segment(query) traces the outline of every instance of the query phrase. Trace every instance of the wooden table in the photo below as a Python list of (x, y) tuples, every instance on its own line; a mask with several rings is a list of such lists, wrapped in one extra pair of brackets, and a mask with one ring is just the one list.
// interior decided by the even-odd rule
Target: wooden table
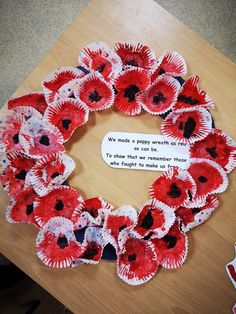
[[(189, 234), (189, 254), (186, 262), (180, 270), (160, 270), (154, 279), (144, 285), (135, 287), (129, 286), (117, 278), (115, 263), (103, 261), (97, 266), (83, 266), (79, 268), (59, 270), (46, 268), (36, 257), (35, 242), (37, 231), (33, 226), (20, 224), (12, 225), (5, 221), (4, 212), (8, 202), (6, 193), (1, 192), (0, 251), (32, 278), (75, 313), (229, 313), (235, 301), (235, 292), (225, 272), (225, 264), (233, 258), (233, 244), (236, 239), (235, 224), (236, 186), (236, 170), (229, 177), (230, 184), (228, 190), (220, 196), (221, 204), (209, 221)], [(198, 74), (201, 79), (201, 85), (215, 101), (216, 109), (213, 114), (217, 126), (236, 139), (235, 123), (236, 119), (236, 65), (199, 37), (151, 0), (106, 0), (93, 0), (47, 53), (27, 79), (21, 85), (14, 95), (15, 97), (34, 90), (40, 90), (40, 82), (54, 68), (65, 65), (77, 65), (77, 53), (88, 43), (99, 40), (112, 44), (116, 41), (135, 39), (148, 44), (159, 54), (165, 49), (170, 48), (176, 50), (184, 56), (188, 63), (190, 73)], [(70, 181), (71, 185), (80, 189), (86, 197), (101, 195), (116, 206), (132, 203), (137, 209), (148, 197), (148, 187), (159, 174), (155, 171), (121, 170), (111, 168), (104, 163), (100, 155), (101, 140), (108, 131), (126, 131), (146, 133), (159, 133), (160, 120), (145, 114), (139, 117), (132, 118), (110, 111), (93, 115), (87, 125), (74, 134), (73, 138), (67, 146), (68, 153), (76, 160), (77, 168)]]

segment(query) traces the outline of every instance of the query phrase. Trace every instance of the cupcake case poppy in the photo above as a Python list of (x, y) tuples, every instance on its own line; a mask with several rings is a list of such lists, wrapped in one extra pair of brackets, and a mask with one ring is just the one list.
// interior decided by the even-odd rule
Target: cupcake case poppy
[[(78, 59), (80, 65), (57, 68), (42, 81), (42, 91), (29, 94), (8, 101), (9, 112), (0, 118), (0, 181), (10, 196), (10, 201), (6, 211), (6, 219), (11, 223), (33, 223), (39, 230), (36, 240), (36, 248), (39, 259), (48, 267), (74, 267), (83, 264), (97, 264), (102, 259), (117, 259), (117, 277), (131, 285), (140, 285), (151, 279), (161, 267), (171, 269), (180, 267), (186, 259), (188, 251), (188, 232), (206, 221), (219, 205), (219, 199), (215, 194), (225, 192), (228, 184), (228, 173), (234, 169), (236, 164), (236, 144), (229, 135), (214, 127), (213, 119), (209, 110), (214, 108), (214, 102), (200, 86), (198, 76), (191, 76), (185, 80), (181, 77), (187, 75), (187, 66), (184, 58), (174, 51), (167, 50), (158, 58), (150, 47), (137, 42), (119, 42), (110, 47), (102, 42), (95, 42), (85, 47), (80, 53)], [(186, 170), (174, 167), (165, 172), (152, 183), (149, 190), (150, 198), (137, 210), (130, 204), (115, 209), (108, 201), (96, 196), (90, 199), (83, 199), (80, 192), (70, 187), (66, 181), (75, 168), (75, 164), (72, 158), (66, 155), (64, 143), (70, 139), (74, 131), (86, 123), (93, 112), (107, 109), (113, 106), (119, 111), (130, 116), (139, 115), (143, 110), (151, 114), (163, 117), (161, 132), (172, 140), (190, 145), (190, 164)]]

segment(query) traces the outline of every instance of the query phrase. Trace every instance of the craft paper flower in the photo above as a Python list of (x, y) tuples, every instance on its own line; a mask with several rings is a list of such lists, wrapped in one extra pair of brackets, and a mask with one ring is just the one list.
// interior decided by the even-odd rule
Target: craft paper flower
[(81, 81), (77, 94), (75, 95), (82, 103), (88, 107), (90, 111), (94, 111), (107, 109), (107, 108), (111, 107), (114, 101), (114, 92), (112, 88), (112, 85), (106, 82), (100, 73), (96, 72), (93, 72), (93, 73), (86, 75)]
[(219, 200), (216, 196), (212, 195), (211, 195), (207, 197), (205, 205), (202, 207), (192, 208), (182, 207), (182, 206), (177, 209), (175, 213), (177, 217), (181, 219), (182, 225), (181, 223), (181, 228), (183, 232), (187, 232), (193, 228), (205, 222), (219, 205)]
[(178, 112), (180, 113), (173, 112), (169, 114), (163, 122), (161, 126), (161, 130), (162, 134), (171, 138), (176, 141), (189, 144), (203, 139), (211, 132), (212, 126), (212, 119), (210, 113), (206, 110), (202, 108), (196, 110), (190, 110), (186, 112)]
[(177, 80), (170, 76), (164, 76), (159, 76), (150, 86), (144, 93), (140, 93), (137, 97), (137, 102), (148, 112), (152, 114), (161, 114), (165, 113), (170, 110), (176, 101), (180, 87), (180, 85)]
[[(47, 76), (43, 81), (42, 84), (45, 96), (46, 99), (48, 104), (50, 104), (57, 100), (64, 98), (74, 97), (74, 91), (72, 87), (70, 82), (73, 80), (82, 78), (85, 74), (84, 72), (77, 68), (76, 67), (68, 66), (69, 67), (64, 67), (58, 68)], [(73, 83), (75, 82), (74, 80)]]
[(129, 237), (125, 243), (124, 247), (124, 251), (118, 256), (117, 265), (117, 273), (120, 279), (131, 285), (139, 285), (144, 283), (148, 281), (156, 274), (159, 264), (157, 254), (154, 246), (151, 242), (140, 239)]
[(29, 174), (29, 178), (32, 185), (34, 189), (38, 195), (43, 196), (49, 193), (53, 188), (62, 184), (69, 176), (75, 168), (75, 163), (72, 158), (67, 155), (62, 153), (56, 154), (51, 154), (44, 156), (38, 160), (31, 170)]
[(77, 128), (85, 124), (88, 120), (89, 111), (86, 106), (83, 105), (79, 100), (73, 99), (67, 99), (65, 100), (55, 101), (52, 105), (48, 107), (44, 115), (44, 120), (51, 123), (57, 127), (61, 133), (65, 142), (69, 139), (75, 130)]
[(228, 173), (234, 169), (236, 165), (236, 144), (229, 135), (218, 129), (213, 129), (211, 133), (204, 139), (193, 144), (190, 148), (190, 154), (192, 158), (206, 158), (212, 160), (216, 162)]
[(39, 232), (37, 236), (36, 241), (37, 254), (40, 260), (47, 266), (57, 268), (70, 267), (75, 259), (83, 253), (83, 245), (76, 241), (74, 233), (74, 227), (72, 222), (68, 219), (61, 217), (55, 217), (50, 219), (47, 223)]
[(173, 167), (167, 171), (156, 180), (151, 186), (149, 190), (151, 197), (156, 199), (162, 202), (175, 209), (185, 204), (195, 196), (196, 190), (196, 185), (190, 174), (185, 170), (181, 169), (177, 167)]
[(61, 216), (70, 219), (75, 209), (83, 200), (79, 192), (71, 187), (63, 186), (55, 188), (45, 196), (36, 198), (36, 206), (34, 212), (36, 221), (41, 227), (51, 218), (57, 216)]
[(114, 83), (117, 92), (114, 103), (115, 107), (120, 111), (128, 115), (138, 115), (141, 111), (141, 105), (137, 102), (137, 97), (141, 91), (142, 92), (147, 89), (150, 83), (150, 78), (149, 73), (145, 70), (137, 68), (133, 68), (124, 71), (119, 74)]
[(157, 65), (151, 77), (152, 81), (156, 80), (158, 76), (165, 74), (171, 75), (174, 76), (183, 76), (187, 74), (187, 67), (186, 63), (184, 59), (178, 52), (169, 50), (166, 50), (160, 57), (157, 62)]
[(169, 230), (175, 220), (175, 215), (174, 210), (165, 204), (157, 200), (153, 199), (148, 201), (142, 206), (138, 215), (138, 221), (132, 233), (138, 237), (145, 238), (162, 238)]
[(159, 263), (165, 268), (170, 269), (178, 268), (183, 264), (186, 259), (188, 251), (188, 240), (186, 234), (180, 230), (180, 222), (176, 221), (169, 231), (167, 235), (166, 235), (161, 239), (155, 239), (151, 240), (155, 247), (158, 258)]
[(114, 45), (114, 49), (121, 59), (124, 66), (141, 67), (139, 68), (148, 69), (152, 69), (156, 63), (156, 57), (154, 51), (149, 47), (140, 43), (133, 41), (129, 41), (131, 42), (118, 42)]
[(95, 42), (90, 44), (83, 48), (78, 57), (79, 64), (88, 69), (101, 73), (105, 80), (111, 83), (117, 75), (122, 69), (122, 62), (119, 56), (106, 44), (102, 42)]
[(63, 144), (64, 140), (62, 135), (56, 126), (50, 123), (40, 119), (32, 117), (22, 125), (19, 135), (19, 140), (21, 147), (23, 147), (26, 153), (30, 156), (35, 158), (39, 158), (45, 155), (55, 153), (64, 152), (65, 150)]
[(198, 86), (199, 82), (199, 77), (197, 76), (191, 76), (183, 85), (178, 97), (178, 100), (174, 106), (174, 110), (178, 111), (178, 110), (182, 111), (187, 110), (195, 108), (202, 108), (209, 109), (214, 108), (214, 104), (212, 99), (208, 96), (206, 92), (204, 91)]

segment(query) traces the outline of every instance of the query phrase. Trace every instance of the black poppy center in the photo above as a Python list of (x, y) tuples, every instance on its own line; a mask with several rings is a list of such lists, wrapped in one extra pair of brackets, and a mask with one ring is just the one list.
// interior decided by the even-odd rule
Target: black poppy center
[(16, 143), (16, 146), (19, 142), (19, 133), (16, 133), (12, 138), (15, 145)]
[(62, 120), (62, 125), (64, 129), (68, 130), (70, 125), (72, 122), (70, 119), (66, 119)]
[(209, 180), (204, 176), (199, 176), (198, 179), (201, 183), (205, 183)]
[(63, 202), (61, 201), (63, 200), (57, 200), (54, 209), (55, 207), (55, 210), (59, 211), (63, 210), (64, 206)]
[(68, 246), (68, 241), (66, 237), (64, 236), (60, 237), (59, 237), (57, 241), (57, 245), (62, 249), (63, 249)]
[(159, 75), (161, 75), (165, 73), (166, 71), (162, 68), (160, 68), (159, 73)]
[(163, 237), (163, 240), (168, 243), (168, 245), (167, 249), (170, 249), (175, 247), (177, 242), (177, 238), (174, 236), (167, 235)]
[(134, 66), (138, 67), (138, 63), (135, 59), (131, 59), (129, 60), (128, 60), (124, 63), (126, 63), (126, 65)]
[(180, 121), (178, 128), (180, 129), (178, 130), (183, 130), (183, 136), (188, 139), (189, 138), (191, 137), (196, 127), (196, 122), (194, 118), (190, 116), (185, 123), (181, 122)]
[(199, 103), (199, 102), (198, 100), (193, 98), (192, 96), (180, 95), (179, 94), (178, 101), (180, 101), (187, 104), (191, 105), (195, 105)]
[(53, 179), (60, 175), (58, 172), (54, 172), (51, 176), (52, 180)]
[(124, 96), (124, 97), (128, 98), (128, 102), (131, 102), (135, 100), (135, 95), (141, 90), (135, 85), (131, 85), (129, 86), (125, 89)]
[(146, 215), (143, 219), (141, 225), (140, 223), (140, 227), (145, 228), (143, 229), (148, 229), (152, 227), (154, 222), (152, 215), (152, 213), (151, 209), (149, 210), (148, 211)]
[(131, 261), (135, 261), (137, 257), (138, 256), (134, 253), (135, 254), (130, 254), (128, 257), (128, 259), (131, 263)]
[(176, 183), (172, 183), (170, 187), (170, 188), (169, 192), (166, 193), (172, 198), (176, 198), (180, 197), (182, 193), (180, 188), (178, 187)]
[(163, 93), (161, 93), (160, 91), (153, 97), (153, 101), (152, 101), (154, 105), (157, 105), (161, 102), (165, 103), (167, 99), (168, 98), (164, 97)]
[(47, 135), (44, 135), (40, 138), (39, 143), (43, 145), (48, 146), (50, 145), (50, 141)]
[(217, 158), (218, 156), (217, 152), (216, 151), (216, 146), (212, 146), (214, 147), (205, 148), (205, 150), (209, 153), (212, 158)]
[(193, 208), (192, 210), (192, 214), (196, 214), (200, 212), (200, 209), (198, 208)]
[(125, 225), (123, 225), (119, 227), (119, 231), (120, 233), (123, 229), (127, 228), (127, 225), (123, 224)]
[(95, 69), (97, 71), (101, 73), (103, 72), (106, 66), (106, 63), (103, 63)]
[(92, 102), (97, 102), (101, 100), (102, 99), (102, 95), (101, 97), (98, 92), (95, 90), (89, 94), (89, 100)]
[(27, 204), (26, 213), (28, 215), (30, 215), (33, 211), (33, 207), (34, 209), (33, 203), (28, 205)]
[(82, 257), (82, 258), (87, 259), (92, 259), (98, 254), (99, 250), (96, 243), (92, 241), (89, 245), (88, 247), (84, 253)]
[(21, 170), (17, 175), (16, 173), (15, 178), (21, 180), (25, 180), (26, 174), (27, 174), (26, 170)]

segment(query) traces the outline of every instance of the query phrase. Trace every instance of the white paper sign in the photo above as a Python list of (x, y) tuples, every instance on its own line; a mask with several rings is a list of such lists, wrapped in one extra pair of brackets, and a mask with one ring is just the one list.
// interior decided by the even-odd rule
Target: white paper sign
[(177, 166), (181, 168), (187, 168), (190, 159), (189, 152), (189, 144), (178, 143), (167, 138), (161, 135), (135, 133), (119, 132), (110, 132), (105, 135), (102, 142), (101, 149), (102, 156), (105, 162), (110, 166), (116, 168), (165, 171), (172, 166)]

